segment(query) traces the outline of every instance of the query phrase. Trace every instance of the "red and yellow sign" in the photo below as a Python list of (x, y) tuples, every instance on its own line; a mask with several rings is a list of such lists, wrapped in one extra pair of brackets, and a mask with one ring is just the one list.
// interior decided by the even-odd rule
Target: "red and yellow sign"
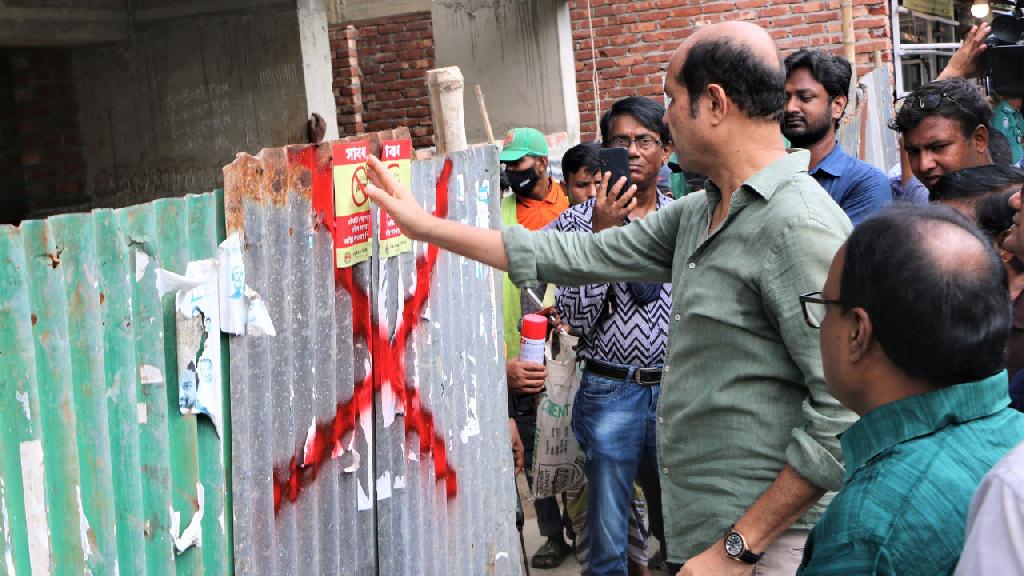
[(335, 239), (336, 267), (341, 268), (349, 267), (370, 258), (371, 252), (371, 203), (366, 191), (367, 182), (366, 161), (368, 154), (368, 144), (365, 140), (358, 142), (339, 142), (333, 144), (333, 171), (335, 202)]
[[(381, 142), (381, 160), (396, 179), (407, 189), (411, 189), (411, 177), (412, 147), (411, 140), (387, 140)], [(380, 259), (386, 259), (411, 250), (412, 242), (408, 237), (402, 234), (399, 227), (385, 210), (381, 210), (379, 238), (380, 242)]]

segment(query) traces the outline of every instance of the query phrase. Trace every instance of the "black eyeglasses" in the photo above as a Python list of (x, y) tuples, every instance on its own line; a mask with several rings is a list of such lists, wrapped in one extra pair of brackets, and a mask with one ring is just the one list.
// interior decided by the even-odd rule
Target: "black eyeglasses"
[(919, 96), (906, 96), (899, 99), (897, 101), (903, 100), (903, 106), (917, 107), (920, 110), (928, 112), (937, 109), (941, 104), (944, 99), (948, 100), (952, 102), (963, 111), (980, 121), (978, 114), (966, 107), (959, 99), (948, 93), (945, 92), (941, 93), (936, 93)]
[(832, 300), (823, 298), (821, 291), (814, 291), (799, 296), (805, 320), (808, 325), (813, 328), (819, 329), (827, 312), (827, 305), (845, 305), (839, 300)]
[(660, 145), (661, 141), (650, 136), (645, 135), (635, 138), (636, 139), (623, 136), (616, 136), (611, 138), (610, 141), (611, 147), (619, 147), (628, 149), (634, 142), (639, 150), (647, 150), (656, 145)]

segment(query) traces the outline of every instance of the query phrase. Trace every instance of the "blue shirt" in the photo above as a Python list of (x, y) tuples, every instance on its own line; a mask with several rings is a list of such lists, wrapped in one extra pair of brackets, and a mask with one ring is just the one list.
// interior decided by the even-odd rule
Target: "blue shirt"
[(866, 414), (840, 437), (846, 469), (842, 488), (809, 535), (798, 576), (824, 576), (890, 574), (903, 576), (951, 574), (964, 544), (967, 513), (974, 492), (989, 469), (1024, 438), (1024, 416), (1008, 407), (1006, 371), (980, 381), (955, 385), (933, 392), (909, 397), (878, 407)]
[[(669, 317), (672, 305), (671, 284), (663, 283), (652, 301), (645, 303), (638, 302), (628, 282), (592, 284), (575, 287), (559, 287), (556, 293), (556, 305), (561, 319), (572, 327), (580, 336), (577, 352), (577, 358), (640, 367), (660, 367), (663, 363), (667, 344)], [(563, 232), (592, 232), (592, 216), (595, 199), (568, 208), (548, 228)], [(658, 192), (655, 209), (660, 209), (671, 203), (672, 199)]]
[(830, 153), (809, 172), (839, 205), (855, 226), (875, 213), (892, 201), (892, 188), (888, 179), (882, 171), (845, 153), (837, 141)]

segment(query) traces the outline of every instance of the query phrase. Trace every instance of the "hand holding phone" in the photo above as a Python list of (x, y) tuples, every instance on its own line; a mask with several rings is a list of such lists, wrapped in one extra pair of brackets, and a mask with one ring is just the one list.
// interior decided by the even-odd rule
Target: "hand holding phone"
[(617, 147), (619, 148), (603, 148), (599, 150), (600, 167), (602, 175), (610, 171), (611, 175), (607, 182), (607, 188), (609, 192), (622, 176), (627, 180), (619, 192), (618, 196), (620, 196), (632, 185), (628, 159), (628, 152), (626, 148)]

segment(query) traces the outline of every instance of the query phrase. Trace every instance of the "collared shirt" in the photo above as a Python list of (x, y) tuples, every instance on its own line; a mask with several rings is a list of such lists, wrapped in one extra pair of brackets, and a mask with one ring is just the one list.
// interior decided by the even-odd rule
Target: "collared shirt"
[(966, 541), (956, 569), (957, 576), (1000, 576), (1008, 574), (1024, 574), (1024, 442), (1015, 448), (994, 467), (984, 478), (973, 498), (968, 516)]
[(545, 198), (536, 200), (520, 196), (516, 197), (516, 210), (517, 222), (529, 230), (539, 230), (545, 227), (562, 213), (569, 205), (567, 196), (559, 182), (553, 178), (549, 178), (551, 185)]
[[(628, 283), (617, 282), (558, 288), (556, 295), (556, 304), (560, 318), (581, 335), (577, 349), (577, 358), (643, 367), (657, 367), (662, 365), (665, 354), (671, 306), (671, 284), (663, 284), (657, 298), (643, 306), (636, 302)], [(584, 203), (571, 207), (552, 223), (551, 229), (567, 232), (592, 232), (592, 217), (595, 200), (591, 199)], [(670, 198), (656, 191), (656, 209), (660, 210), (672, 202)]]
[[(504, 231), (511, 278), (518, 284), (535, 282), (538, 277), (562, 286), (608, 281), (672, 282), (673, 301), (657, 422), (658, 457), (669, 562), (680, 563), (711, 546), (758, 499), (788, 463), (812, 483), (833, 490), (840, 486), (843, 471), (838, 436), (856, 417), (829, 395), (823, 377), (817, 331), (806, 326), (797, 295), (823, 286), (831, 260), (852, 229), (848, 218), (807, 173), (809, 151), (791, 152), (748, 179), (731, 197), (728, 217), (709, 237), (710, 216), (723, 194), (709, 182), (707, 190), (693, 193), (636, 222), (597, 233), (530, 233), (518, 226)], [(794, 528), (810, 528), (828, 503), (827, 495), (794, 524)]]
[(846, 213), (855, 226), (893, 201), (893, 189), (888, 179), (882, 171), (864, 162), (845, 153), (837, 141), (831, 151), (809, 172)]
[(801, 576), (888, 574), (904, 576), (948, 574), (953, 571), (964, 543), (965, 523), (971, 498), (986, 472), (1024, 437), (1024, 415), (1007, 408), (1007, 375), (1003, 372), (981, 381), (954, 385), (926, 394), (916, 395), (877, 407), (852, 426), (841, 438), (847, 466), (842, 488), (808, 538), (800, 572)]

